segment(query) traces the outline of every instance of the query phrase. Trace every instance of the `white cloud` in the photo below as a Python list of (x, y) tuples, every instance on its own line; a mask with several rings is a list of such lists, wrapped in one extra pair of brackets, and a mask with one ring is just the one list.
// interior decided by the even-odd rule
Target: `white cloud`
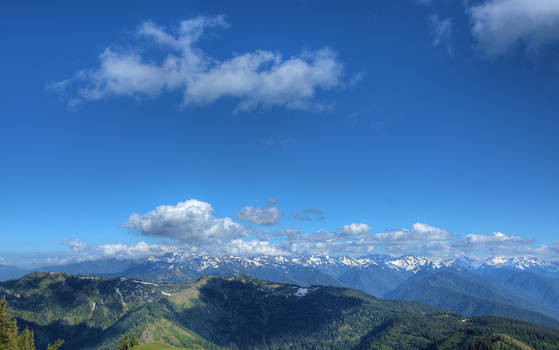
[(449, 44), (449, 41), (452, 34), (453, 28), (453, 21), (451, 18), (441, 19), (437, 14), (428, 17), (429, 21), (433, 38), (433, 46), (445, 45), (449, 53), (452, 53), (452, 50)]
[(149, 256), (154, 255), (160, 255), (177, 250), (177, 248), (173, 246), (164, 245), (158, 244), (149, 244), (143, 241), (142, 241), (134, 245), (114, 244), (107, 244), (98, 246), (97, 248), (101, 254), (105, 257), (116, 257), (137, 258)]
[(552, 245), (541, 245), (534, 247), (523, 245), (501, 247), (498, 253), (493, 255), (502, 255), (510, 257), (519, 256), (527, 256), (536, 257), (545, 261), (559, 262), (559, 242), (556, 242)]
[(417, 244), (410, 242), (404, 244), (400, 244), (388, 242), (387, 252), (394, 255), (400, 255), (409, 254), (441, 258), (465, 258), (480, 262), (492, 256), (536, 256), (550, 260), (559, 260), (559, 242), (554, 246), (541, 245), (535, 247), (526, 245), (533, 243), (533, 239), (516, 236), (510, 236), (499, 232), (496, 232), (490, 235), (470, 234), (462, 236), (455, 240), (440, 240), (424, 241)]
[(85, 251), (89, 249), (89, 245), (86, 243), (82, 242), (78, 239), (75, 239), (71, 241), (65, 239), (62, 243), (64, 245), (72, 249), (72, 251), (77, 252)]
[(183, 105), (199, 105), (210, 104), (224, 97), (231, 97), (240, 101), (236, 110), (248, 110), (258, 107), (280, 106), (292, 109), (320, 109), (326, 107), (314, 101), (316, 93), (320, 88), (325, 90), (343, 86), (343, 67), (332, 50), (325, 48), (315, 51), (306, 51), (296, 56), (285, 58), (278, 52), (260, 50), (239, 54), (224, 60), (213, 58), (196, 46), (208, 28), (227, 28), (228, 24), (222, 16), (216, 17), (199, 17), (181, 22), (177, 30), (167, 30), (148, 21), (143, 23), (137, 32), (138, 37), (148, 39), (141, 46), (158, 51), (164, 58), (159, 63), (141, 49), (124, 50), (107, 48), (99, 57), (100, 67), (79, 72), (71, 79), (56, 83), (51, 86), (54, 90), (70, 92), (72, 105), (91, 100), (97, 100), (115, 97), (154, 98), (165, 92), (176, 91), (183, 92)]
[(495, 232), (490, 235), (486, 235), (470, 234), (463, 236), (461, 240), (456, 242), (455, 246), (464, 247), (469, 247), (473, 249), (478, 249), (489, 248), (497, 246), (501, 246), (515, 244), (526, 244), (534, 242), (532, 238), (525, 238), (517, 236), (509, 236), (504, 234), (500, 232)]
[(480, 4), (472, 6), (469, 10), (473, 23), (472, 32), (479, 44), (480, 48), (490, 55), (504, 54), (516, 44), (521, 43), (531, 50), (537, 49), (542, 46), (559, 40), (559, 1), (555, 0), (487, 0)]
[(142, 215), (134, 213), (126, 220), (123, 226), (142, 235), (149, 236), (169, 238), (176, 240), (189, 245), (218, 244), (230, 239), (245, 237), (250, 233), (248, 228), (235, 222), (228, 217), (222, 218), (215, 217), (212, 213), (213, 209), (209, 203), (200, 201), (195, 199), (191, 199), (184, 202), (180, 202), (176, 205), (163, 205), (158, 207), (152, 211)]
[(361, 242), (349, 240), (330, 239), (326, 241), (321, 241), (317, 240), (311, 241), (299, 240), (291, 241), (287, 241), (281, 244), (281, 247), (292, 255), (306, 255), (310, 254), (321, 255), (330, 255), (334, 256), (339, 255), (343, 255), (360, 256), (372, 253), (374, 252), (375, 248), (374, 244), (370, 242)]
[(72, 253), (52, 257), (42, 260), (38, 260), (35, 264), (43, 263), (49, 265), (56, 265), (74, 263), (108, 258), (129, 259), (133, 259), (144, 258), (153, 255), (159, 255), (178, 250), (175, 246), (163, 244), (149, 244), (143, 241), (135, 244), (129, 245), (119, 243), (115, 244), (106, 244), (98, 246), (93, 246), (81, 241), (78, 238), (73, 240), (65, 240), (61, 243), (72, 250)]
[(452, 234), (446, 230), (421, 223), (414, 223), (411, 230), (406, 229), (392, 230), (381, 233), (375, 234), (374, 237), (376, 240), (385, 244), (411, 244), (423, 241), (440, 241), (449, 240), (452, 238)]
[(285, 251), (281, 249), (276, 245), (274, 245), (268, 241), (256, 240), (250, 240), (246, 241), (241, 239), (236, 239), (227, 243), (224, 248), (227, 254), (238, 255), (289, 255), (289, 252)]
[(236, 215), (238, 219), (260, 225), (264, 225), (268, 226), (273, 225), (277, 225), (283, 214), (279, 211), (277, 207), (256, 208), (251, 206), (246, 206), (239, 210)]
[[(453, 238), (453, 234), (443, 229), (422, 223), (414, 223), (410, 229), (391, 230), (375, 234), (371, 233), (371, 227), (364, 223), (353, 223), (342, 226), (335, 230), (319, 229), (308, 233), (298, 228), (287, 227), (272, 231), (267, 229), (257, 230), (239, 224), (228, 218), (214, 216), (212, 205), (194, 198), (174, 205), (163, 205), (145, 214), (132, 214), (123, 226), (142, 235), (171, 239), (171, 243), (153, 244), (142, 242), (130, 245), (120, 244), (109, 244), (97, 246), (91, 246), (79, 240), (63, 241), (64, 245), (71, 249), (70, 253), (49, 260), (50, 263), (61, 263), (76, 262), (108, 257), (137, 258), (180, 250), (185, 250), (218, 255), (299, 255), (316, 254), (337, 256), (341, 255), (362, 256), (378, 251), (394, 255), (404, 255), (409, 254), (442, 258), (465, 258), (480, 261), (490, 256), (536, 256), (546, 260), (559, 261), (559, 244), (533, 246), (533, 238), (510, 235), (498, 232), (486, 235), (482, 234), (469, 234)], [(246, 206), (237, 214), (242, 219), (264, 225), (277, 222), (282, 214), (274, 207), (255, 208)]]
[(345, 234), (360, 235), (365, 234), (370, 232), (371, 228), (369, 225), (362, 223), (353, 223), (348, 225), (344, 225), (341, 229)]

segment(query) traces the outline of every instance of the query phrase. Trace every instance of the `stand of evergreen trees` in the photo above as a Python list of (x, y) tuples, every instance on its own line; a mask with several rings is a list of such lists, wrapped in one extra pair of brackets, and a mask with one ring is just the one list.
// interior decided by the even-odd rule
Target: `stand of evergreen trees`
[[(10, 314), (7, 309), (7, 303), (4, 297), (0, 302), (0, 350), (36, 350), (34, 342), (34, 334), (32, 330), (26, 329), (21, 332), (19, 332), (16, 321)], [(65, 342), (59, 339), (53, 344), (48, 345), (47, 350), (56, 350)]]
[(136, 346), (140, 345), (140, 344), (135, 335), (134, 335), (130, 337), (129, 334), (125, 334), (121, 340), (121, 343), (118, 350), (130, 350), (134, 348)]

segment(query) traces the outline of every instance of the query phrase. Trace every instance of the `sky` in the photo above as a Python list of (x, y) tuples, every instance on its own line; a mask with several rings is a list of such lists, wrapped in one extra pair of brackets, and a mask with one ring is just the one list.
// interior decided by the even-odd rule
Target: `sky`
[(555, 0), (511, 0), (239, 1), (169, 1), (163, 6), (147, 1), (95, 2), (53, 1), (24, 1), (1, 4), (0, 112), (0, 263), (22, 266), (57, 264), (110, 257), (137, 258), (179, 250), (236, 255), (281, 254), (289, 255), (322, 254), (334, 255), (411, 254), (445, 258), (525, 255), (559, 261), (559, 25), (559, 3)]

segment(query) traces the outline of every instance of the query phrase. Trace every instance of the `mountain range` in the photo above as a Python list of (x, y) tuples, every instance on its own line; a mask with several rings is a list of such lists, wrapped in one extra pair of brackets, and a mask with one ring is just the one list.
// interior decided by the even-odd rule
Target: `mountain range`
[[(469, 316), (494, 315), (510, 317), (559, 329), (559, 264), (528, 257), (515, 257), (511, 258), (493, 257), (477, 265), (466, 259), (439, 259), (411, 256), (393, 257), (385, 255), (374, 255), (359, 257), (304, 256), (300, 257), (274, 256), (243, 257), (239, 256), (217, 256), (179, 252), (137, 260), (107, 259), (55, 266), (47, 266), (37, 270), (48, 272), (60, 272), (107, 277), (124, 277), (159, 283), (185, 283), (194, 281), (206, 275), (225, 277), (244, 275), (263, 280), (306, 286), (317, 285), (354, 288), (379, 298), (419, 301)], [(4, 267), (0, 269), (0, 277), (4, 279), (15, 278), (32, 271)]]
[(176, 284), (148, 282), (127, 278), (104, 278), (92, 276), (79, 276), (62, 273), (32, 273), (20, 279), (0, 283), (0, 297), (6, 297), (11, 314), (15, 316), (21, 328), (27, 327), (34, 330), (37, 344), (41, 347), (54, 339), (63, 338), (65, 342), (63, 349), (81, 350), (92, 349), (115, 349), (124, 333), (136, 334), (142, 343), (161, 342), (190, 349), (444, 349), (559, 349), (559, 331), (541, 326), (499, 317), (466, 317), (440, 308), (419, 303), (396, 300), (381, 300), (356, 290), (329, 286), (302, 286), (263, 281), (246, 276), (228, 277), (203, 277), (193, 282)]

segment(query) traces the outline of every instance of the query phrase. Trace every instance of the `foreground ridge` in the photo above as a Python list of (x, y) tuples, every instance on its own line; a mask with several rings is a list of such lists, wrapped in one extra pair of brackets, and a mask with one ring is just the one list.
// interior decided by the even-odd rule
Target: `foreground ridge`
[(183, 348), (206, 349), (359, 349), (395, 348), (418, 349), (475, 349), (479, 344), (498, 343), (522, 344), (535, 349), (555, 349), (559, 347), (559, 332), (548, 328), (514, 320), (494, 317), (479, 317), (467, 318), (443, 309), (412, 302), (380, 300), (359, 291), (346, 288), (322, 286), (301, 286), (264, 281), (248, 276), (218, 277), (205, 276), (194, 282), (181, 284), (155, 283), (125, 278), (105, 278), (73, 275), (62, 273), (34, 273), (17, 280), (1, 283), (0, 292), (8, 301), (13, 314), (21, 325), (34, 330), (39, 346), (59, 336), (67, 341), (66, 349), (113, 349), (124, 334), (137, 334), (141, 343), (160, 342)]

